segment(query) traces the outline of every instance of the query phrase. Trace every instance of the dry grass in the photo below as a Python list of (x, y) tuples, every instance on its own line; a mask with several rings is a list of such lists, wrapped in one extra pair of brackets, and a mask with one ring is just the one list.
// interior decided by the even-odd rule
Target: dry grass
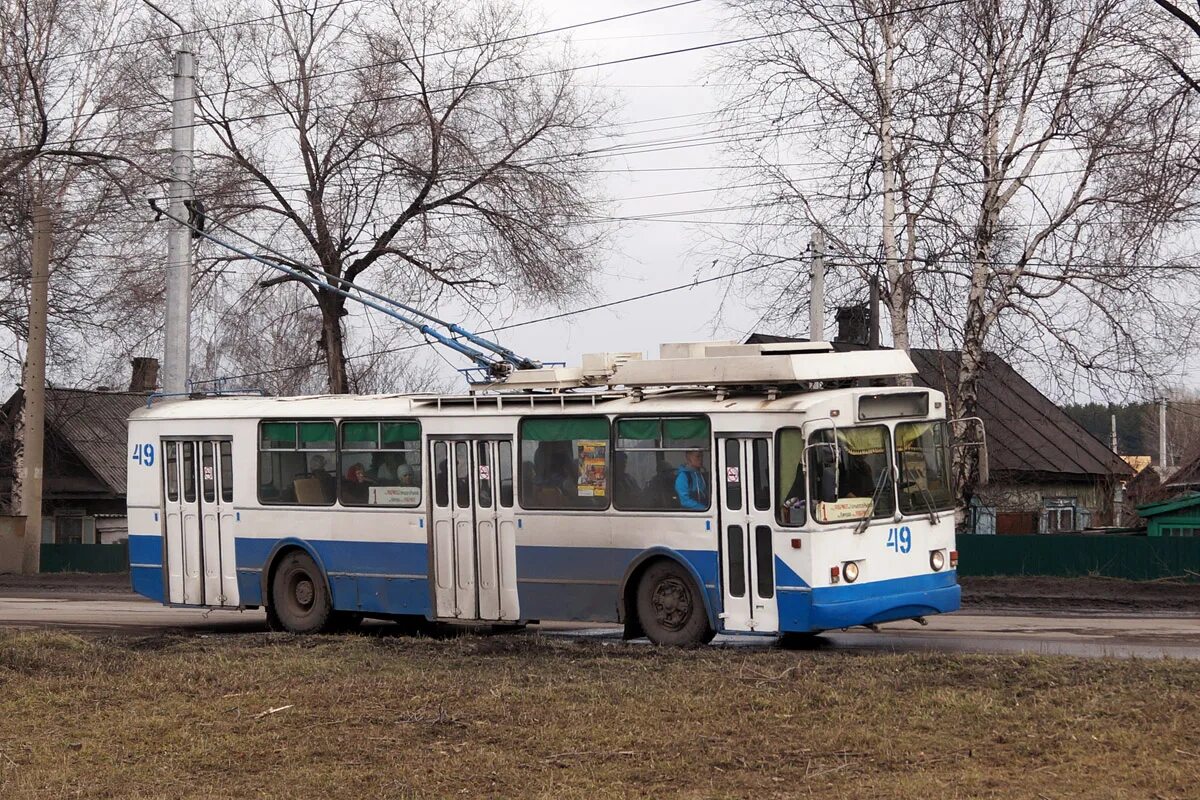
[(1200, 766), (1200, 665), (1186, 662), (912, 654), (896, 655), (727, 650), (663, 651), (644, 646), (544, 639), (528, 635), (476, 638), (217, 636), (196, 638), (94, 639), (63, 633), (0, 632), (0, 797), (10, 800), (53, 797), (563, 797), (1182, 798), (1197, 797)]

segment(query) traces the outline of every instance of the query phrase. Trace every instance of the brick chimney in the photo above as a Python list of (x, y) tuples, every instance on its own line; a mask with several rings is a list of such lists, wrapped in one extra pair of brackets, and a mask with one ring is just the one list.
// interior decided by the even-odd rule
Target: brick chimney
[(129, 388), (129, 392), (153, 392), (158, 386), (159, 360), (152, 357), (135, 357), (132, 362), (132, 374)]
[(838, 331), (835, 341), (863, 345), (870, 344), (870, 311), (867, 304), (837, 308), (836, 319)]

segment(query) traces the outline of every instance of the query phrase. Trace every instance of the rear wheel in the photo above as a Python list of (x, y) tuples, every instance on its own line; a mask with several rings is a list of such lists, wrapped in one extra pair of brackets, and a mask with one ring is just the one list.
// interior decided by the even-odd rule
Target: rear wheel
[(639, 583), (637, 597), (638, 620), (646, 634), (654, 644), (676, 646), (694, 646), (711, 641), (715, 633), (709, 624), (702, 595), (687, 571), (675, 561), (663, 560), (652, 564), (643, 574)]
[(282, 629), (296, 634), (316, 633), (326, 629), (333, 618), (330, 596), (323, 575), (312, 558), (305, 553), (296, 551), (285, 555), (275, 570), (271, 584), (269, 616)]

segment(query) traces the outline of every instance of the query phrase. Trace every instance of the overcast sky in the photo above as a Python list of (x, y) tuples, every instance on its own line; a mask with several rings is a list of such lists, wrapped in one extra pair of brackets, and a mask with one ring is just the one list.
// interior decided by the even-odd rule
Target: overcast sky
[[(616, 156), (596, 165), (614, 170), (606, 186), (612, 215), (623, 217), (698, 212), (652, 220), (623, 222), (601, 260), (600, 296), (579, 296), (570, 307), (580, 307), (642, 294), (688, 282), (712, 263), (702, 252), (709, 243), (703, 226), (690, 221), (737, 220), (736, 213), (706, 210), (730, 204), (728, 194), (709, 190), (729, 184), (729, 172), (719, 169), (723, 153), (715, 146), (682, 143), (670, 150)], [(503, 333), (504, 344), (539, 359), (576, 364), (584, 352), (637, 351), (654, 357), (660, 343), (742, 337), (759, 316), (731, 302), (718, 314), (725, 281)], [(608, 91), (618, 100), (614, 122), (623, 124), (599, 144), (628, 146), (709, 135), (717, 130), (710, 115), (661, 119), (716, 110), (719, 102), (718, 91), (707, 83), (706, 70), (711, 49), (579, 72), (578, 80)], [(704, 44), (730, 38), (718, 1), (704, 2), (571, 31), (578, 62), (588, 64)], [(613, 0), (602, 4), (547, 0), (533, 0), (543, 10), (547, 26), (556, 27), (663, 5), (665, 0)], [(511, 323), (555, 313), (554, 308), (512, 314)], [(687, 191), (677, 196), (624, 200), (645, 195)]]

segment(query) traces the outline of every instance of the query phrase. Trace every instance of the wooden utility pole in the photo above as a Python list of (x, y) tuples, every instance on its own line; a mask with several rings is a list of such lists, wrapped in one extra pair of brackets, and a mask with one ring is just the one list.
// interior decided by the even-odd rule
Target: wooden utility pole
[(25, 517), (25, 525), (22, 570), (24, 574), (40, 573), (44, 452), (46, 329), (47, 324), (49, 263), (52, 233), (50, 210), (43, 206), (36, 206), (33, 211), (34, 236), (33, 240), (28, 345), (24, 377), (24, 395), (22, 461), (24, 473), (21, 477), (21, 507), (19, 513)]

